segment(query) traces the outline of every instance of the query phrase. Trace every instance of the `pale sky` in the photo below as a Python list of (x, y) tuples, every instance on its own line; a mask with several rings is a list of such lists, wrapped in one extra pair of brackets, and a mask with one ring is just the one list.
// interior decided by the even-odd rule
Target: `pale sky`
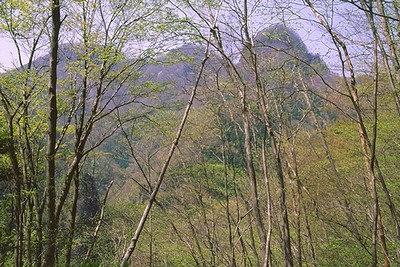
[(0, 71), (3, 72), (5, 67), (5, 69), (13, 68), (14, 67), (13, 62), (17, 62), (18, 56), (17, 58), (17, 53), (15, 47), (15, 45), (8, 39), (4, 37), (1, 37), (0, 40)]
[[(315, 20), (314, 16), (309, 10), (305, 9), (300, 6), (301, 10), (297, 10), (300, 15), (308, 19), (304, 22), (299, 20), (301, 24), (296, 24), (297, 27), (294, 27), (294, 29), (300, 36), (310, 52), (315, 54), (319, 53), (322, 58), (331, 68), (337, 65), (337, 55), (334, 50), (331, 49), (331, 42), (329, 37), (323, 34), (324, 30), (322, 30), (309, 21)], [(19, 66), (17, 52), (14, 45), (10, 39), (4, 35), (0, 35), (0, 72), (4, 72), (5, 70), (14, 68), (14, 66)], [(24, 64), (28, 61), (26, 57), (22, 59)], [(292, 18), (297, 21), (298, 18), (297, 15)], [(294, 6), (294, 10), (299, 6)], [(340, 18), (336, 19), (340, 22)], [(279, 23), (279, 17), (277, 21)]]
[[(17, 52), (14, 45), (10, 39), (4, 37), (0, 37), (0, 72), (3, 72), (8, 69), (12, 68), (16, 65), (19, 66)], [(327, 46), (326, 48), (316, 36), (320, 33), (315, 34), (315, 33), (307, 33), (301, 30), (297, 30), (297, 32), (301, 37), (305, 43), (307, 47), (311, 53), (318, 53), (322, 56), (326, 56), (327, 50)], [(23, 58), (24, 63), (26, 63), (27, 58)]]
[[(338, 64), (337, 52), (333, 49), (329, 35), (324, 34), (326, 30), (320, 30), (322, 29), (310, 21), (316, 21), (314, 14), (307, 8), (306, 8), (301, 4), (296, 4), (298, 1), (291, 1), (292, 14), (285, 14), (287, 21), (294, 21), (296, 26), (293, 28), (300, 36), (310, 52), (316, 54), (316, 53), (320, 54), (322, 58), (329, 66), (334, 68)], [(5, 69), (9, 69), (19, 65), (17, 54), (14, 44), (7, 38), (3, 35), (0, 34), (0, 72), (4, 72)], [(351, 4), (345, 3), (341, 3), (340, 6), (336, 5), (335, 8), (341, 11), (340, 13), (347, 13), (354, 8)], [(339, 16), (335, 16), (335, 21), (334, 25), (340, 28), (348, 26), (345, 20)], [(23, 63), (26, 63), (27, 57), (23, 58)], [(279, 23), (281, 18), (279, 17), (275, 22)], [(347, 38), (352, 38), (352, 35), (347, 34)], [(263, 16), (261, 13), (256, 16)], [(282, 3), (286, 3), (287, 1), (282, 1)], [(345, 30), (342, 34), (346, 34)]]

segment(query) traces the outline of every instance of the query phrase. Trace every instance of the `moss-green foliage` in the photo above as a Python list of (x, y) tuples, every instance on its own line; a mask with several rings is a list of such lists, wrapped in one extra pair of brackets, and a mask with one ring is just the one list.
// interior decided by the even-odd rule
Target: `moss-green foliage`
[(95, 261), (88, 261), (90, 262), (85, 262), (80, 264), (74, 265), (72, 266), (77, 267), (103, 267), (108, 266), (110, 265), (103, 264), (99, 262)]
[(4, 263), (5, 265), (8, 264), (12, 265), (13, 245), (13, 236), (14, 234), (12, 230), (12, 219), (9, 215), (12, 209), (12, 202), (11, 198), (8, 194), (6, 187), (4, 187), (4, 183), (0, 183), (0, 242), (0, 262)]
[(368, 266), (370, 263), (370, 254), (364, 249), (345, 238), (342, 239), (338, 238), (332, 237), (328, 244), (324, 245), (319, 253), (320, 257), (319, 265), (322, 266), (332, 267), (339, 266), (349, 266), (357, 267)]
[(212, 198), (216, 200), (223, 200), (226, 193), (231, 196), (234, 194), (234, 185), (231, 180), (225, 181), (224, 166), (221, 164), (210, 163), (201, 164), (192, 166), (188, 168), (183, 169), (179, 169), (171, 171), (169, 175), (169, 181), (167, 181), (167, 185), (175, 185), (171, 188), (178, 188), (181, 186), (185, 186), (185, 184), (191, 186), (198, 186), (200, 190), (204, 190), (204, 193), (208, 195)]

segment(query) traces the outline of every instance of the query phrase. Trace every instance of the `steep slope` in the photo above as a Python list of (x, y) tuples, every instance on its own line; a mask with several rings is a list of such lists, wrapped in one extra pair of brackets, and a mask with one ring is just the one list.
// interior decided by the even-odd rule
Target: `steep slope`
[(277, 24), (264, 29), (256, 35), (255, 40), (256, 52), (263, 57), (274, 57), (280, 55), (280, 58), (291, 57), (301, 60), (308, 64), (323, 64), (325, 65), (319, 55), (310, 53), (299, 35), (292, 29), (282, 24)]

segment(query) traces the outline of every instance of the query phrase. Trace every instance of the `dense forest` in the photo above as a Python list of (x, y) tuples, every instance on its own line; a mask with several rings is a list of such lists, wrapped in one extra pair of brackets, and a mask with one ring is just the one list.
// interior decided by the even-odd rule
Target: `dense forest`
[(13, 67), (1, 66), (0, 81), (0, 266), (238, 266), (333, 266), (400, 266), (400, 2), (396, 0), (206, 0), (0, 0), (0, 31), (2, 39), (11, 41), (15, 48)]

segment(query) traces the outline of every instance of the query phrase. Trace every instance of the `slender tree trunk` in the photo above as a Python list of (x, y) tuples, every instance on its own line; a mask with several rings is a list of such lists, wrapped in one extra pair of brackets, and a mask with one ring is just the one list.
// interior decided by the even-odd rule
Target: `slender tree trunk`
[(16, 267), (23, 267), (23, 242), (24, 238), (23, 227), (23, 218), (24, 220), (22, 205), (22, 195), (21, 191), (22, 187), (21, 182), (20, 183), (21, 176), (17, 176), (15, 182), (14, 190), (15, 200), (14, 204), (15, 224), (16, 238), (15, 242), (14, 255), (14, 262)]
[(206, 235), (208, 247), (209, 256), (207, 257), (209, 260), (207, 264), (209, 266), (216, 266), (216, 256), (217, 258), (216, 251), (214, 241), (212, 235), (212, 226), (211, 228), (208, 222), (210, 221), (207, 215), (206, 207), (205, 207), (202, 195), (202, 192), (196, 192), (197, 196), (198, 203), (200, 203), (201, 213), (202, 224), (206, 231)]
[(1, 90), (0, 91), (1, 97), (1, 101), (7, 123), (8, 136), (7, 141), (7, 150), (11, 161), (12, 171), (14, 181), (13, 188), (13, 192), (12, 211), (13, 219), (12, 223), (15, 230), (14, 253), (14, 266), (19, 267), (23, 266), (23, 224), (22, 197), (22, 175), (20, 169), (16, 152), (14, 136), (14, 128), (13, 124), (14, 116), (10, 112), (9, 107)]
[(23, 230), (23, 220), (22, 189), (22, 177), (19, 166), (15, 148), (14, 143), (14, 130), (11, 116), (7, 116), (8, 124), (8, 132), (9, 136), (8, 143), (8, 149), (12, 165), (14, 181), (14, 187), (13, 192), (14, 196), (13, 205), (13, 213), (15, 220), (14, 224), (16, 235), (14, 246), (14, 266), (19, 267), (23, 267), (23, 237), (24, 239)]
[(272, 202), (270, 186), (270, 179), (268, 171), (266, 155), (267, 151), (266, 147), (267, 133), (265, 130), (264, 133), (262, 144), (262, 170), (264, 182), (265, 189), (266, 191), (267, 211), (267, 222), (266, 237), (266, 241), (265, 252), (263, 262), (263, 267), (270, 267), (271, 257), (271, 250), (270, 245), (271, 247), (272, 222), (272, 208), (271, 210)]
[(253, 67), (256, 69), (255, 76), (257, 87), (257, 91), (258, 95), (262, 114), (264, 121), (265, 126), (268, 134), (272, 152), (274, 165), (277, 175), (279, 187), (279, 204), (282, 221), (283, 224), (282, 227), (283, 240), (282, 245), (284, 254), (285, 264), (288, 267), (293, 266), (293, 258), (291, 248), (291, 243), (289, 221), (287, 209), (286, 190), (284, 173), (283, 168), (279, 142), (276, 137), (275, 132), (271, 125), (271, 120), (267, 110), (267, 103), (264, 96), (264, 92), (263, 88), (259, 74), (257, 70), (257, 60), (256, 55), (253, 50), (252, 53)]
[(256, 88), (259, 104), (267, 131), (269, 138), (275, 167), (277, 174), (279, 186), (279, 205), (283, 223), (282, 227), (283, 239), (282, 245), (284, 253), (285, 266), (289, 267), (293, 266), (293, 259), (291, 247), (289, 220), (288, 217), (286, 195), (285, 181), (282, 162), (281, 154), (278, 140), (276, 138), (275, 133), (271, 125), (271, 121), (267, 109), (267, 103), (265, 99), (263, 87), (258, 68), (257, 55), (254, 49), (254, 43), (250, 35), (247, 21), (245, 21), (243, 30), (245, 35), (245, 45), (250, 55), (250, 62), (256, 84)]
[[(262, 218), (260, 205), (258, 201), (259, 197), (257, 185), (257, 179), (254, 168), (253, 151), (252, 152), (250, 129), (250, 112), (247, 101), (247, 96), (248, 92), (246, 92), (247, 86), (244, 86), (241, 94), (243, 125), (245, 137), (245, 146), (246, 156), (247, 170), (249, 178), (252, 201), (253, 208), (254, 212), (254, 216), (256, 220), (257, 228), (260, 241), (261, 251), (265, 251), (266, 243), (266, 232), (264, 224)], [(248, 12), (248, 1), (244, 0), (243, 4), (244, 4), (243, 10), (244, 14), (243, 19), (243, 28), (245, 36), (246, 45), (250, 45), (251, 37), (250, 39), (248, 21), (249, 17)], [(251, 46), (247, 48), (251, 54), (251, 61), (253, 57), (252, 51), (253, 47)], [(254, 69), (255, 73), (257, 73), (257, 69)]]
[[(302, 261), (301, 228), (301, 215), (302, 197), (303, 199), (302, 192), (302, 186), (298, 172), (297, 159), (295, 148), (295, 141), (296, 137), (294, 134), (292, 137), (293, 141), (290, 145), (289, 149), (289, 153), (291, 161), (291, 163), (287, 163), (289, 169), (292, 173), (295, 183), (293, 191), (293, 201), (294, 211), (295, 223), (294, 221), (297, 240), (297, 265), (300, 267), (303, 265)], [(287, 132), (289, 133), (289, 129)]]
[(229, 75), (235, 86), (237, 86), (238, 92), (240, 96), (241, 110), (241, 114), (243, 122), (243, 131), (245, 138), (244, 142), (246, 161), (246, 167), (250, 188), (252, 211), (253, 217), (254, 217), (261, 249), (264, 253), (266, 241), (265, 229), (261, 214), (260, 206), (258, 198), (257, 181), (254, 166), (254, 161), (252, 153), (251, 136), (250, 113), (247, 101), (247, 85), (243, 81), (232, 63), (227, 58), (224, 52), (223, 45), (218, 32), (214, 29), (211, 31), (214, 38), (217, 43), (219, 51), (223, 58), (225, 67)]
[(225, 142), (226, 144), (225, 135), (221, 126), (220, 128), (221, 132), (220, 137), (221, 135), (221, 140), (222, 144), (221, 146), (222, 162), (224, 166), (224, 183), (225, 201), (226, 205), (225, 207), (225, 211), (228, 227), (228, 236), (230, 251), (230, 265), (231, 267), (235, 267), (237, 266), (236, 261), (235, 248), (233, 240), (232, 222), (231, 218), (230, 205), (230, 199), (228, 189), (228, 165), (226, 157), (226, 149)]
[(77, 207), (79, 195), (79, 172), (78, 170), (75, 174), (74, 179), (74, 192), (71, 213), (70, 223), (68, 233), (66, 249), (66, 253), (65, 266), (68, 267), (71, 265), (72, 249), (73, 241), (75, 233), (75, 229), (77, 213)]
[(90, 258), (92, 250), (94, 246), (98, 236), (98, 233), (102, 224), (104, 219), (105, 209), (106, 204), (109, 192), (114, 182), (114, 180), (112, 180), (107, 187), (105, 195), (103, 201), (99, 219), (93, 234), (92, 237), (92, 241), (90, 246), (85, 256), (85, 261), (86, 261)]
[(209, 54), (208, 45), (196, 81), (195, 85), (193, 89), (192, 94), (188, 103), (180, 124), (177, 130), (176, 136), (172, 144), (168, 155), (157, 180), (155, 187), (154, 187), (139, 223), (129, 245), (123, 255), (121, 262), (122, 267), (126, 266), (130, 257), (134, 251), (139, 238), (149, 214), (155, 200), (164, 178), (170, 162), (177, 146), (191, 108), (193, 103), (200, 80), (202, 76), (206, 61), (208, 60)]
[(56, 248), (58, 225), (56, 219), (56, 200), (55, 175), (56, 137), (57, 131), (56, 129), (57, 125), (57, 99), (56, 95), (57, 87), (58, 42), (61, 23), (60, 16), (60, 4), (59, 0), (52, 0), (51, 8), (52, 12), (52, 30), (50, 46), (50, 61), (49, 70), (50, 74), (48, 88), (48, 106), (49, 110), (48, 125), (47, 157), (46, 160), (47, 164), (46, 177), (47, 182), (46, 186), (47, 194), (47, 235), (45, 255), (43, 266), (46, 267), (52, 267), (56, 265), (56, 256), (57, 252)]
[(245, 97), (243, 97), (242, 102), (242, 112), (243, 126), (245, 138), (245, 149), (246, 159), (247, 173), (249, 181), (251, 198), (251, 204), (257, 228), (257, 232), (261, 243), (260, 246), (263, 252), (265, 250), (266, 236), (260, 209), (258, 189), (257, 188), (257, 180), (255, 172), (254, 165), (253, 152), (251, 143), (250, 122), (250, 116)]
[(310, 251), (311, 257), (311, 262), (313, 267), (317, 267), (318, 266), (317, 262), (315, 249), (314, 242), (312, 237), (312, 233), (309, 222), (307, 210), (305, 205), (303, 205), (303, 208), (306, 227), (307, 235), (306, 235)]
[[(40, 267), (43, 252), (42, 235), (42, 226), (43, 204), (44, 203), (39, 196), (39, 189), (37, 185), (37, 169), (32, 142), (30, 138), (29, 109), (31, 102), (31, 93), (36, 89), (36, 85), (31, 83), (30, 76), (27, 76), (24, 83), (23, 98), (23, 103), (22, 124), (19, 129), (21, 133), (22, 139), (20, 151), (23, 168), (24, 186), (26, 191), (33, 193), (31, 194), (27, 194), (28, 211), (27, 220), (25, 224), (26, 238), (27, 242), (26, 249), (27, 266), (33, 266)], [(26, 70), (32, 71), (34, 57), (40, 37), (43, 34), (44, 26), (33, 43), (32, 48), (26, 68)], [(32, 229), (34, 229), (34, 235), (36, 239), (34, 243), (32, 243)], [(25, 68), (22, 64), (20, 68), (24, 69)]]
[[(375, 169), (377, 160), (376, 155), (378, 116), (378, 92), (379, 86), (378, 47), (379, 39), (373, 16), (372, 0), (369, 1), (368, 6), (364, 0), (360, 3), (366, 8), (370, 10), (365, 12), (370, 24), (372, 33), (374, 37), (373, 49), (374, 53), (374, 79), (373, 102), (373, 128), (371, 142), (367, 138), (364, 147), (364, 154), (365, 163), (369, 171), (371, 179), (371, 191), (373, 202), (373, 232), (373, 241), (377, 234), (379, 234), (379, 239), (384, 257), (384, 267), (390, 267), (390, 263), (383, 226), (381, 218), (381, 214), (376, 184), (376, 180)], [(369, 158), (368, 156), (367, 145), (369, 145)]]
[[(31, 175), (29, 169), (28, 171), (28, 166), (31, 167), (31, 161), (29, 155), (29, 141), (27, 135), (27, 127), (26, 123), (27, 119), (27, 108), (25, 100), (26, 100), (24, 92), (24, 97), (23, 126), (19, 129), (21, 137), (22, 135), (25, 142), (21, 142), (20, 149), (23, 183), (23, 187), (25, 192), (31, 192), (37, 188), (32, 188), (31, 178), (35, 176)], [(23, 205), (28, 208), (24, 208), (24, 216), (25, 222), (23, 223), (24, 231), (24, 245), (26, 264), (28, 266), (32, 266), (32, 239), (33, 215), (34, 209), (32, 197), (30, 194), (26, 194), (24, 202), (27, 204)]]
[(24, 231), (25, 237), (24, 241), (25, 245), (25, 250), (26, 266), (32, 266), (33, 251), (32, 236), (33, 216), (33, 205), (32, 200), (30, 197), (25, 201), (27, 201), (28, 211), (26, 212), (25, 219), (24, 227), (25, 229)]
[[(240, 226), (243, 218), (240, 212), (240, 200), (239, 195), (242, 196), (239, 189), (235, 183), (234, 187), (235, 193), (236, 212), (235, 216), (236, 226), (235, 231), (237, 231), (238, 241), (240, 243), (242, 251), (242, 264), (239, 265), (242, 266), (247, 266), (247, 262), (250, 262), (249, 255), (247, 251), (247, 247), (245, 241), (242, 237), (242, 231)], [(244, 203), (246, 208), (248, 207), (246, 200), (243, 200)], [(250, 225), (250, 229), (252, 232), (252, 225)], [(255, 258), (258, 258), (256, 252), (255, 254)]]
[[(389, 84), (392, 90), (398, 113), (400, 116), (400, 101), (397, 90), (392, 73), (390, 65), (388, 61), (388, 57), (385, 51), (385, 47), (378, 33), (372, 10), (370, 10), (366, 15), (370, 23), (375, 41), (378, 44), (386, 70), (388, 76)], [(383, 33), (387, 41), (391, 55), (391, 58), (395, 73), (398, 75), (397, 80), (398, 86), (400, 86), (400, 66), (398, 57), (396, 52), (398, 48), (397, 44), (393, 40), (390, 30), (382, 0), (377, 0), (378, 5), (378, 9), (381, 15), (382, 24), (383, 28)], [(388, 189), (384, 178), (379, 166), (378, 160), (376, 159), (375, 166), (376, 172), (387, 200), (387, 203), (391, 212), (392, 217), (396, 225), (397, 238), (400, 240), (400, 224), (396, 207), (392, 199), (391, 194)], [(377, 48), (375, 44), (375, 50), (377, 54)], [(378, 85), (376, 80), (376, 89)], [(379, 78), (377, 75), (376, 79)], [(378, 73), (378, 70), (375, 71)]]
[[(400, 63), (398, 53), (398, 45), (392, 36), (390, 26), (390, 24), (386, 15), (385, 9), (385, 5), (389, 5), (389, 3), (384, 4), (382, 0), (377, 0), (377, 5), (381, 20), (382, 24), (383, 33), (389, 48), (390, 53), (390, 57), (394, 68), (395, 76), (397, 81), (397, 85), (400, 86)], [(394, 94), (395, 102), (397, 106), (400, 115), (400, 101), (398, 93), (396, 88), (392, 88)], [(397, 7), (398, 3), (393, 1), (392, 4), (394, 8), (398, 18), (400, 18)], [(398, 36), (400, 36), (400, 24), (400, 20), (396, 22), (399, 24), (398, 28), (399, 32), (398, 31)]]
[[(36, 239), (35, 260), (35, 267), (40, 267), (42, 263), (43, 247), (43, 217), (44, 205), (45, 201), (43, 201), (41, 205), (39, 199), (39, 198), (37, 190), (36, 190), (34, 198), (35, 214), (36, 223), (35, 225), (36, 235)], [(37, 188), (36, 184), (34, 188)]]
[[(24, 189), (28, 192), (34, 192), (34, 194), (28, 194), (25, 196), (28, 210), (25, 216), (26, 220), (24, 224), (25, 240), (26, 262), (27, 266), (32, 266), (32, 260), (34, 253), (34, 246), (32, 242), (32, 230), (35, 224), (33, 219), (36, 212), (37, 206), (35, 205), (38, 188), (36, 186), (36, 169), (31, 142), (29, 135), (29, 124), (28, 126), (29, 119), (30, 91), (35, 89), (33, 88), (29, 88), (29, 77), (27, 77), (24, 84), (23, 97), (23, 103), (22, 124), (19, 128), (20, 135), (22, 140), (20, 146), (20, 151)], [(33, 53), (32, 51), (27, 69), (32, 70), (32, 61)], [(40, 244), (36, 244), (36, 246), (40, 246)], [(39, 232), (34, 234), (40, 234)]]
[[(256, 266), (260, 266), (259, 254), (259, 250), (256, 244), (256, 241), (254, 236), (254, 232), (253, 225), (254, 225), (253, 220), (254, 220), (252, 216), (247, 216), (248, 218), (247, 217), (250, 239), (250, 245), (249, 243), (252, 253), (253, 251), (253, 257), (255, 260), (255, 264)], [(244, 206), (249, 213), (252, 211), (252, 207), (247, 200), (248, 199), (243, 196), (242, 192), (240, 192), (240, 196), (244, 204)]]

